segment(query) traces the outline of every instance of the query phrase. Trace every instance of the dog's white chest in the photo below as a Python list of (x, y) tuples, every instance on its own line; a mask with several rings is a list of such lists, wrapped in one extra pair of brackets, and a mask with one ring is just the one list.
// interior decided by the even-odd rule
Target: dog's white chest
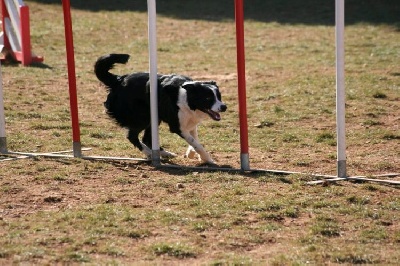
[(199, 123), (207, 117), (207, 114), (204, 113), (198, 110), (194, 111), (189, 109), (190, 108), (181, 108), (178, 113), (178, 115), (180, 126), (181, 131), (190, 131), (196, 128)]

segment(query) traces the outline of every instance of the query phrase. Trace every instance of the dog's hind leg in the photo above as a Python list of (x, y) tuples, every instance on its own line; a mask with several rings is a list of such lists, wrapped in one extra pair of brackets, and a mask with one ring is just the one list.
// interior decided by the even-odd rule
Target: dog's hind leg
[[(151, 127), (147, 127), (145, 131), (142, 139), (143, 143), (152, 149), (152, 142)], [(171, 152), (169, 152), (165, 150), (161, 147), (160, 148), (160, 156), (164, 158), (167, 158), (176, 157), (177, 155)]]
[(151, 156), (151, 149), (143, 143), (139, 141), (138, 134), (139, 136), (140, 131), (131, 129), (128, 130), (128, 135), (127, 137), (130, 142), (142, 152), (148, 157)]

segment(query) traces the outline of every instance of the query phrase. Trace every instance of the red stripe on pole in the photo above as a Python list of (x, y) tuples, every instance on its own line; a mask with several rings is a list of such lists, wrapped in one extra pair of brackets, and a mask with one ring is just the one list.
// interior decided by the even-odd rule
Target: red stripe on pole
[(76, 81), (75, 66), (73, 41), (72, 24), (70, 8), (70, 0), (62, 0), (64, 19), (65, 34), (66, 46), (67, 59), (68, 69), (69, 93), (70, 97), (70, 107), (72, 123), (73, 142), (80, 142), (80, 134), (78, 114), (78, 107), (77, 96)]
[(248, 143), (248, 129), (247, 118), (246, 95), (245, 68), (245, 60), (244, 37), (244, 19), (243, 4), (243, 0), (235, 0), (235, 12), (236, 30), (237, 52), (237, 61), (238, 83), (239, 111), (240, 133), (241, 154), (248, 154), (249, 150)]

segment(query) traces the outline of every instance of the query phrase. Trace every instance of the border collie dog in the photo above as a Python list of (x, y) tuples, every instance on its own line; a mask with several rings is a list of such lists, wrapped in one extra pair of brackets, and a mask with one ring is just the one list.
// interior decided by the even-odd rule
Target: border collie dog
[[(198, 138), (197, 125), (204, 119), (209, 117), (216, 121), (221, 119), (220, 112), (226, 111), (227, 107), (222, 101), (218, 86), (215, 81), (195, 81), (184, 75), (170, 74), (172, 75), (158, 75), (158, 108), (159, 120), (168, 124), (171, 132), (177, 134), (186, 140), (189, 146), (186, 152), (186, 157), (193, 158), (197, 152), (202, 162), (214, 164), (213, 160), (200, 143)], [(151, 156), (151, 149), (150, 106), (149, 73), (141, 72), (122, 75), (116, 75), (110, 72), (116, 63), (126, 64), (130, 56), (126, 54), (109, 54), (99, 58), (95, 64), (94, 71), (97, 77), (108, 89), (109, 94), (104, 105), (107, 110), (107, 114), (121, 126), (128, 129), (127, 137), (131, 143), (147, 156)], [(160, 156), (165, 157), (172, 157), (177, 155), (160, 148)], [(139, 140), (139, 134), (144, 131), (142, 141)]]

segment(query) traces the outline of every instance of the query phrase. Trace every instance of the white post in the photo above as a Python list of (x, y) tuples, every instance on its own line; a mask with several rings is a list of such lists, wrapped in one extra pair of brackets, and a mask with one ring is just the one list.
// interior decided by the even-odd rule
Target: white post
[(1, 63), (0, 65), (0, 153), (7, 153), (6, 139), (5, 122), (4, 108), (3, 93), (2, 79), (1, 68)]
[(147, 0), (148, 10), (148, 28), (149, 50), (149, 70), (150, 78), (149, 76), (150, 86), (151, 122), (152, 144), (152, 159), (153, 165), (160, 165), (160, 155), (159, 138), (158, 121), (159, 123), (158, 114), (158, 102), (157, 79), (157, 47), (156, 16), (156, 0)]
[(337, 171), (338, 177), (343, 178), (347, 178), (346, 169), (346, 160), (345, 127), (345, 78), (344, 49), (344, 27), (345, 23), (344, 12), (344, 0), (335, 0), (335, 10), (336, 32), (336, 110), (337, 132)]

